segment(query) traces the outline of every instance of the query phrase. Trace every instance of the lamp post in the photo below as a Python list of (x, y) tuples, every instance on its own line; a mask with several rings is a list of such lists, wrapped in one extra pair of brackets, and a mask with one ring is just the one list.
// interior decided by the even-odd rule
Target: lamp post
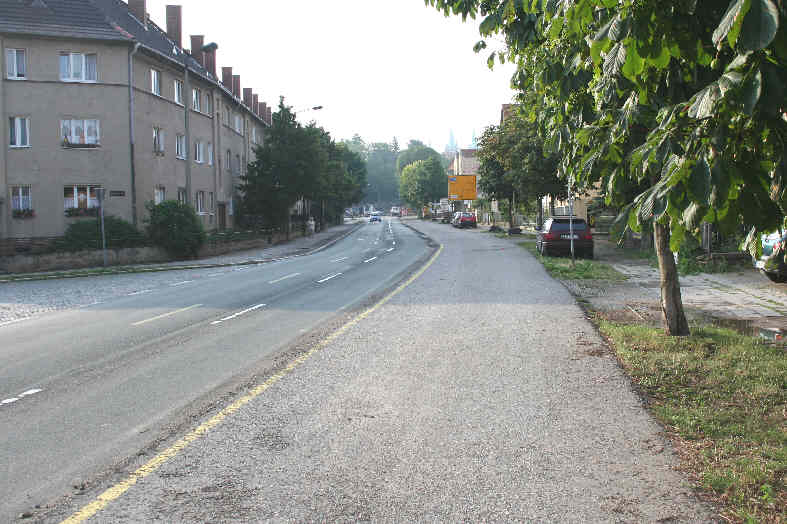
[(106, 247), (105, 226), (104, 217), (104, 210), (105, 188), (96, 188), (96, 196), (99, 203), (100, 223), (100, 227), (102, 243), (103, 261), (104, 268), (108, 266), (108, 263)]

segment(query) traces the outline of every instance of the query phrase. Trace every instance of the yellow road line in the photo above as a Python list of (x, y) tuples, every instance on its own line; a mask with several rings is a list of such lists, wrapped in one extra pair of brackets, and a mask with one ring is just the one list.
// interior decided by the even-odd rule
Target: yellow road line
[(189, 310), (202, 306), (202, 304), (195, 304), (190, 306), (153, 317), (148, 319), (133, 323), (132, 326), (138, 326), (150, 322), (171, 316)]
[(60, 524), (80, 524), (91, 518), (113, 501), (119, 498), (135, 484), (158, 469), (163, 464), (210, 430), (220, 424), (229, 416), (254, 399), (309, 358), (383, 305), (417, 279), (430, 267), (443, 251), (442, 244), (429, 261), (407, 280), (375, 304), (346, 323), (328, 336), (310, 350), (292, 361), (283, 369), (270, 377), (264, 382), (256, 386), (245, 395), (228, 406), (133, 472), (124, 480), (107, 489), (94, 500), (66, 519)]

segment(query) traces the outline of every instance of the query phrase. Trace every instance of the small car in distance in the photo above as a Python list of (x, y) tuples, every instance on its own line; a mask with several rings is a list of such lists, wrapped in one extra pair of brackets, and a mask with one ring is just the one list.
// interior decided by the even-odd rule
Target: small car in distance
[(370, 213), (369, 221), (370, 223), (377, 222), (382, 222), (382, 220), (380, 212), (375, 212)]
[(785, 250), (787, 247), (787, 231), (780, 231), (768, 234), (761, 235), (762, 255), (755, 263), (755, 267), (765, 276), (773, 282), (780, 283), (787, 282), (787, 263), (785, 263)]
[(452, 223), (453, 226), (458, 228), (473, 227), (473, 228), (477, 227), (477, 223), (475, 215), (473, 213), (465, 212), (457, 212), (454, 216)]
[(584, 219), (575, 217), (562, 216), (548, 218), (544, 223), (542, 229), (537, 233), (536, 246), (541, 255), (546, 256), (571, 253), (571, 221), (573, 221), (574, 252), (576, 256), (592, 259), (594, 255), (594, 247), (593, 236), (588, 225)]
[(397, 206), (393, 206), (390, 211), (390, 215), (393, 217), (400, 217), (401, 215), (401, 211), (399, 207)]

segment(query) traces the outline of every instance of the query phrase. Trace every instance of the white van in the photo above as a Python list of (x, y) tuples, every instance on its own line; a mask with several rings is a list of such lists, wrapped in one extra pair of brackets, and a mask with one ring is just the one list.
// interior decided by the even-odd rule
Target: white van
[(398, 217), (401, 215), (400, 208), (396, 206), (393, 206), (390, 211), (390, 215), (393, 217)]

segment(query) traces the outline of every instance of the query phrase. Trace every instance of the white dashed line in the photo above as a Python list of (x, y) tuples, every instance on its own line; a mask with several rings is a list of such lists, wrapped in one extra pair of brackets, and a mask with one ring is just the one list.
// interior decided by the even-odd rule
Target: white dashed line
[(0, 405), (4, 405), (13, 403), (21, 399), (18, 398), (16, 397), (14, 398), (5, 399), (1, 401), (0, 400)]
[(232, 315), (228, 316), (216, 321), (211, 322), (211, 325), (215, 325), (238, 317), (244, 314), (266, 306), (266, 304), (259, 304), (243, 310)]
[(215, 273), (207, 275), (209, 277), (214, 277), (219, 276), (225, 274), (223, 273)]
[(186, 280), (188, 281), (177, 282), (179, 283), (170, 284), (170, 286), (178, 286), (194, 282), (194, 280)]
[(341, 257), (343, 258), (334, 259), (336, 260), (331, 260), (331, 262), (340, 262), (348, 259), (348, 257)]
[(395, 248), (391, 247), (393, 248), (389, 248), (387, 251), (386, 249), (386, 252), (390, 252), (394, 251)]
[(337, 273), (326, 277), (322, 279), (317, 281), (317, 283), (322, 283), (342, 275), (342, 273)]
[(22, 393), (15, 397), (10, 398), (0, 401), (0, 405), (6, 405), (14, 403), (20, 400), (25, 397), (33, 395), (42, 391), (42, 389), (31, 389)]
[(31, 389), (19, 394), (20, 398), (32, 395), (40, 392), (44, 390), (41, 389)]
[(294, 274), (287, 275), (275, 280), (269, 281), (269, 284), (274, 284), (290, 278), (292, 278), (300, 275), (300, 273), (292, 273)]
[(369, 258), (371, 259), (364, 260), (364, 263), (368, 263), (377, 259), (378, 257), (374, 256), (376, 257)]
[(174, 315), (183, 312), (202, 306), (202, 304), (195, 304), (190, 306), (170, 312), (154, 317), (131, 324), (133, 326), (137, 326)]
[(128, 293), (127, 297), (128, 296), (134, 296), (148, 293), (154, 291), (151, 289), (148, 289), (139, 291), (136, 292)]

